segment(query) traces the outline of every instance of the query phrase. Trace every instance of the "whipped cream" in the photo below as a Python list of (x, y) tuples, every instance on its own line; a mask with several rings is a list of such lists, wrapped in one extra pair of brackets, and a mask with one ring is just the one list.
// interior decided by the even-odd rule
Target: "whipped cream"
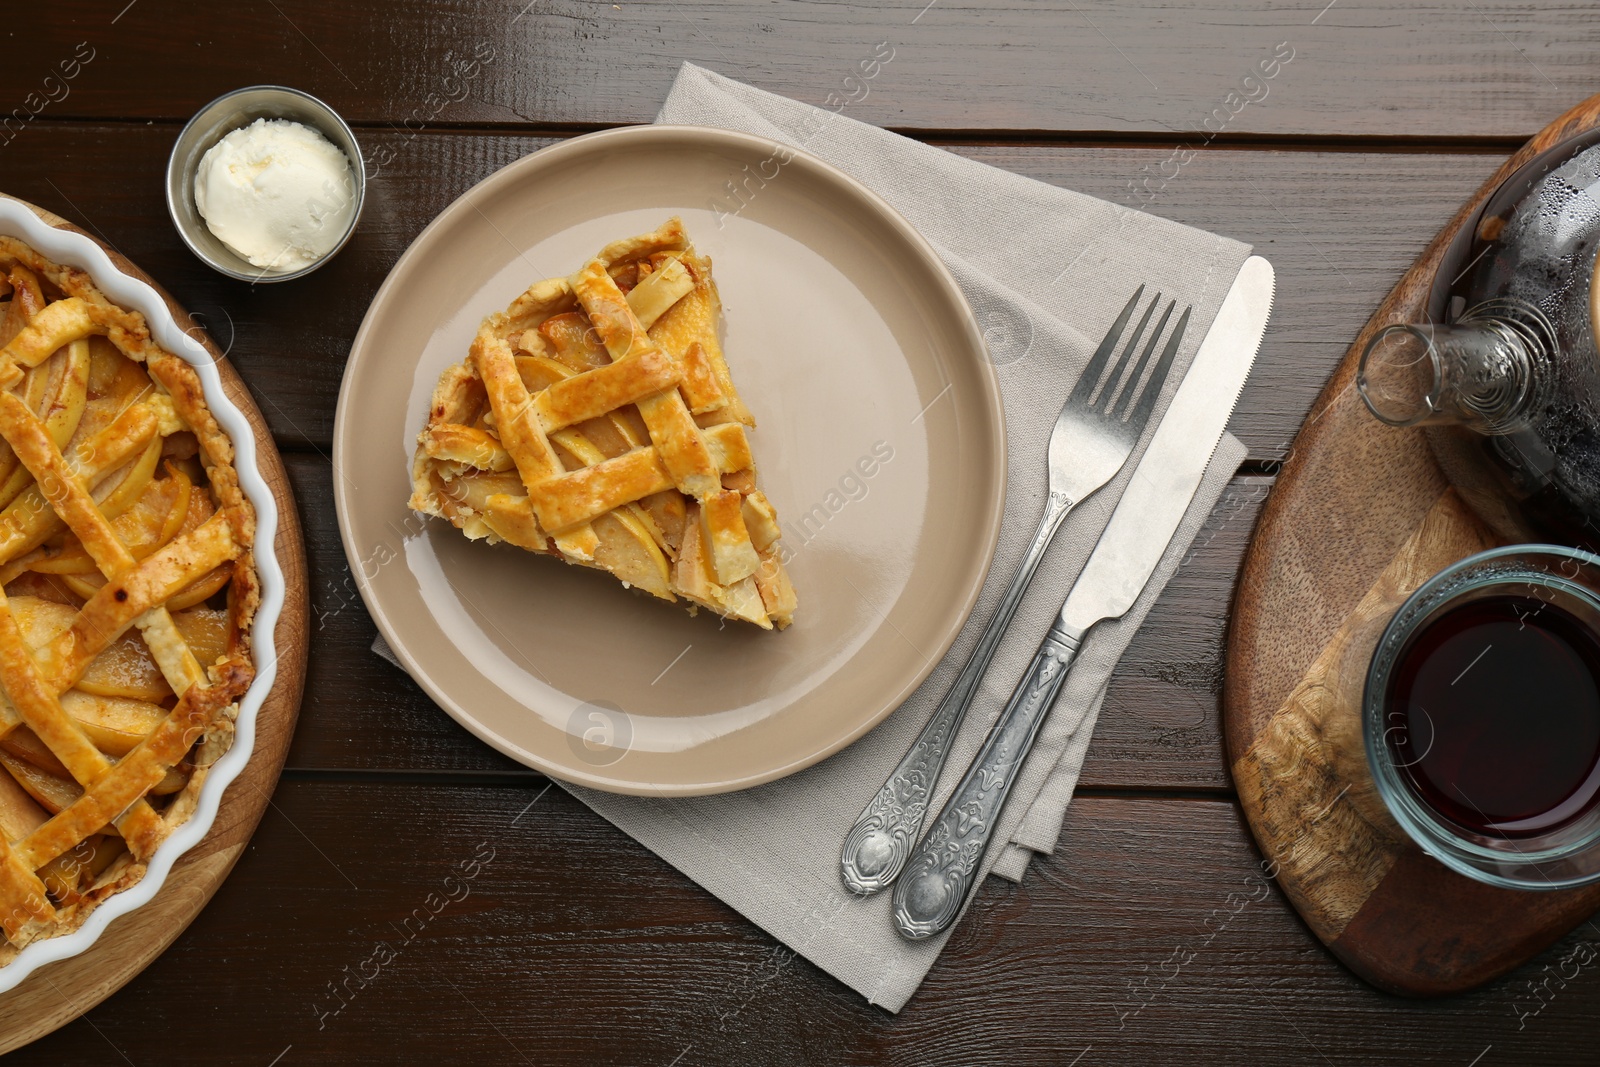
[(350, 162), (343, 152), (314, 128), (284, 119), (259, 119), (226, 135), (202, 156), (194, 182), (195, 204), (211, 233), (252, 265), (277, 272), (297, 271), (309, 266), (333, 250), (343, 237), (355, 212), (355, 186)]

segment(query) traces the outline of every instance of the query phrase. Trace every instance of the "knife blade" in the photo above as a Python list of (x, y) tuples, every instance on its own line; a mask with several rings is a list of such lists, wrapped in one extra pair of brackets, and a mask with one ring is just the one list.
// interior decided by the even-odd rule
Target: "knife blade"
[(1273, 268), (1266, 259), (1254, 255), (1246, 260), (1225, 298), (1186, 375), (1136, 469), (1094, 551), (1066, 599), (1059, 618), (1074, 630), (1086, 630), (1098, 621), (1118, 617), (1130, 609), (1163, 555), (1197, 490), (1256, 357), (1272, 305), (1275, 285)]
[(1240, 269), (1111, 518), (1034, 657), (973, 762), (909, 860), (894, 890), (892, 913), (899, 934), (915, 941), (938, 934), (953, 922), (976, 886), (977, 876), (1009, 793), (1089, 630), (1099, 622), (1126, 614), (1143, 590), (1193, 500), (1257, 354), (1272, 306), (1275, 279), (1270, 262), (1252, 255)]

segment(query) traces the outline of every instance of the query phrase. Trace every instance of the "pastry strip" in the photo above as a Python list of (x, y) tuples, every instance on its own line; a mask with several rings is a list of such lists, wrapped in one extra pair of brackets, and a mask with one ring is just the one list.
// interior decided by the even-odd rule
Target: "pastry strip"
[[(613, 509), (674, 487), (674, 483), (661, 458), (659, 450), (651, 446), (645, 446), (543, 482), (528, 495), (542, 528), (550, 531), (563, 530), (580, 523), (588, 522)], [(705, 435), (715, 471), (730, 473), (749, 467), (749, 448), (743, 429), (737, 424), (723, 424)]]
[[(253, 674), (247, 666), (229, 662), (216, 686), (203, 689), (197, 687), (183, 696), (165, 720), (78, 799), (42, 825), (19, 844), (17, 850), (24, 863), (41, 867), (98, 829), (129, 804), (144, 804), (140, 799), (164, 777), (168, 768), (180, 760), (222, 709), (236, 700), (247, 689)], [(159, 829), (129, 836), (130, 849), (153, 849), (160, 836)]]
[[(0, 432), (33, 476), (46, 499), (79, 540), (110, 583), (137, 563), (87, 490), (77, 478), (35, 414), (20, 399), (9, 393), (0, 392)], [(141, 629), (150, 633), (147, 643), (175, 693), (181, 696), (190, 685), (205, 684), (204, 673), (164, 607), (156, 606), (138, 620)]]
[[(511, 456), (529, 493), (543, 482), (559, 476), (564, 470), (534, 412), (531, 398), (517, 370), (508, 344), (504, 340), (480, 337), (472, 347), (472, 358), (483, 381), (503, 445)], [(584, 560), (592, 559), (599, 542), (591, 528), (580, 527), (556, 537), (557, 546), (568, 554)]]
[(8, 939), (23, 940), (19, 935), (30, 934), (37, 925), (51, 921), (55, 916), (55, 910), (50, 903), (43, 883), (34, 872), (33, 868), (6, 842), (4, 835), (0, 835), (0, 908), (5, 909), (0, 916), (0, 928)]
[[(0, 680), (11, 703), (22, 719), (61, 762), (76, 781), (88, 791), (111, 767), (110, 762), (88, 739), (76, 722), (65, 714), (56, 695), (41, 678), (34, 659), (17, 626), (4, 595), (0, 592)], [(146, 801), (134, 797), (125, 807), (128, 811), (116, 821), (129, 841), (159, 833), (160, 819)], [(50, 856), (31, 865), (36, 869), (55, 856)], [(23, 862), (30, 862), (31, 856), (24, 850)]]
[[(664, 464), (680, 491), (698, 498), (721, 487), (714, 466), (698, 426), (676, 389), (640, 400), (637, 405)], [(572, 280), (573, 289), (615, 362), (631, 358), (647, 358), (660, 353), (628, 306), (625, 297), (599, 260), (594, 260)]]
[[(162, 424), (153, 404), (139, 403), (130, 407), (109, 426), (76, 448), (72, 468), (75, 476), (91, 485), (147, 448), (157, 436)], [(37, 485), (31, 485), (0, 513), (0, 560), (8, 561), (38, 546), (64, 526)]]
[(177, 539), (113, 581), (109, 581), (86, 602), (71, 626), (37, 652), (42, 673), (58, 693), (75, 684), (89, 664), (145, 612), (164, 603), (222, 563), (239, 556), (240, 548), (235, 538), (231, 513), (219, 511), (185, 538)]

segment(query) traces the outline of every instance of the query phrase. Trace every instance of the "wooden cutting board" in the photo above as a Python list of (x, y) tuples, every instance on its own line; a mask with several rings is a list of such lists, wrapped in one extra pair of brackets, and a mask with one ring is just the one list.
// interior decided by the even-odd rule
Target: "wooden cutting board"
[[(224, 390), (254, 428), (259, 469), (276, 498), (280, 518), (274, 547), (286, 582), (286, 599), (275, 632), (278, 661), (276, 682), (258, 712), (255, 744), (249, 762), (225, 793), (209, 834), (175, 863), (159, 893), (150, 903), (114, 921), (91, 948), (77, 956), (40, 967), (16, 988), (0, 997), (0, 1055), (45, 1035), (98, 1005), (142, 970), (177, 938), (215, 893), (243, 851), (268, 804), (284, 762), (298, 713), (305, 676), (308, 635), (308, 593), (304, 544), (291, 488), (279, 453), (255, 402), (225, 356), (197, 324), (187, 331), (202, 342), (218, 366)], [(158, 284), (116, 251), (98, 240), (118, 269), (151, 285), (166, 300), (178, 324), (194, 322)], [(45, 210), (27, 205), (51, 225), (78, 233), (85, 232)]]
[(1278, 883), (1313, 931), (1352, 970), (1381, 989), (1425, 997), (1466, 990), (1517, 967), (1600, 907), (1600, 886), (1556, 892), (1500, 890), (1449, 871), (1410, 841), (1389, 816), (1366, 776), (1354, 699), (1339, 700), (1332, 688), (1339, 653), (1361, 623), (1387, 613), (1433, 573), (1499, 541), (1448, 485), (1421, 431), (1385, 427), (1367, 412), (1354, 386), (1359, 357), (1370, 337), (1387, 323), (1420, 320), (1443, 260), (1456, 271), (1450, 244), (1502, 181), (1525, 161), (1565, 139), (1600, 126), (1600, 95), (1572, 109), (1514, 154), (1436, 237), (1358, 335), (1303, 424), (1261, 515), (1237, 588), (1228, 645), (1223, 730), (1240, 801), (1266, 862), (1276, 865)]

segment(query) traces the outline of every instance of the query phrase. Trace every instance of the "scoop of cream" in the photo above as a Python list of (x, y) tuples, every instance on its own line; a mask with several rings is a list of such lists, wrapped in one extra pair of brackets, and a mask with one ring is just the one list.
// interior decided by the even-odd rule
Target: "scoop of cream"
[(315, 129), (284, 119), (259, 119), (226, 135), (203, 155), (195, 176), (195, 205), (212, 233), (233, 251), (257, 267), (280, 272), (300, 270), (321, 258), (339, 244), (355, 211), (353, 174), (347, 156)]

